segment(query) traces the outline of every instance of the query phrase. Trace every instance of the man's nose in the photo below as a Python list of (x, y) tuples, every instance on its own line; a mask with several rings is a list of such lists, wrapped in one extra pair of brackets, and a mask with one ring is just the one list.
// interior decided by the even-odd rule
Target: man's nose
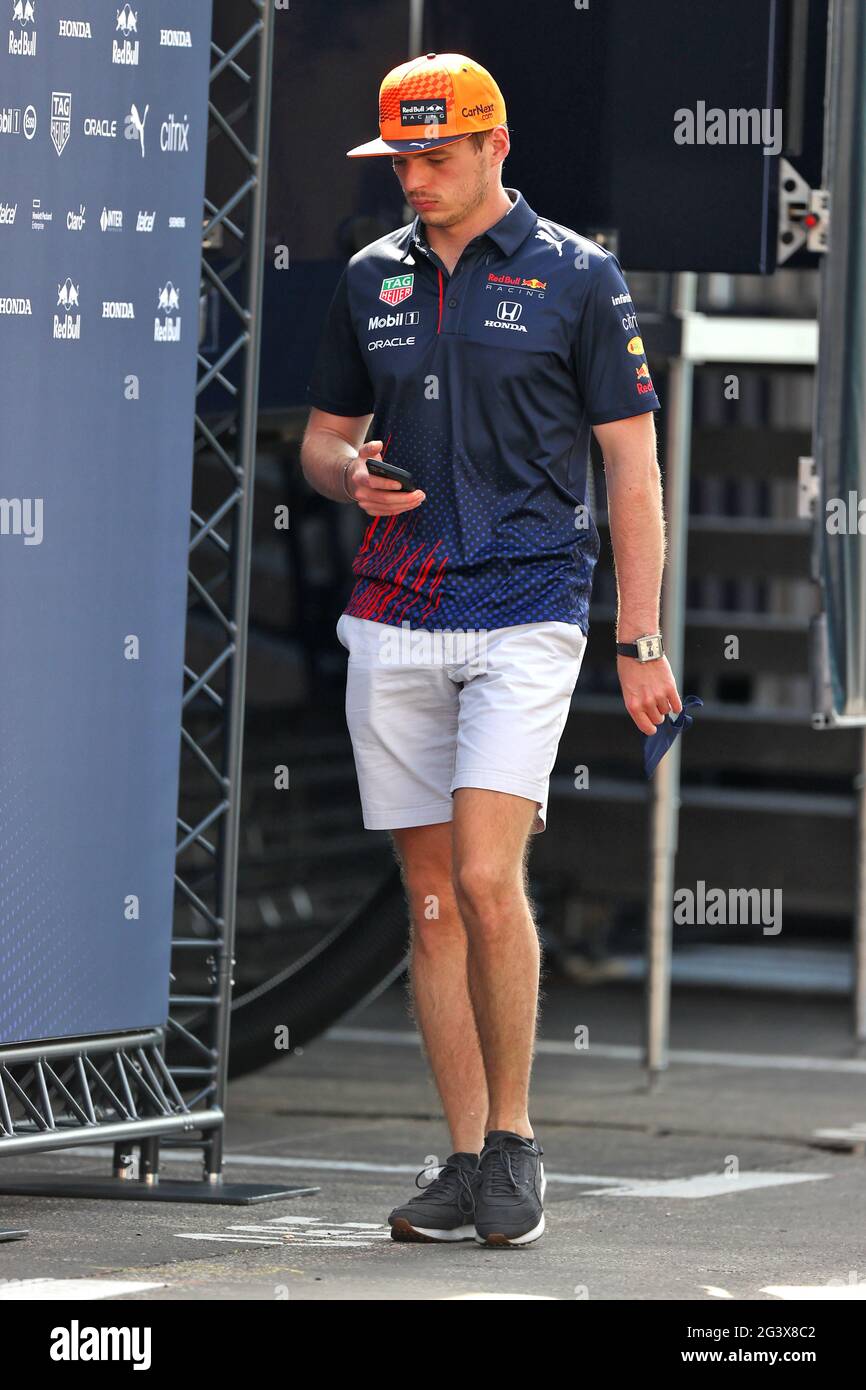
[(404, 172), (403, 183), (404, 191), (413, 193), (423, 189), (426, 181), (426, 176), (424, 170), (418, 167), (413, 169), (411, 166), (414, 161), (410, 161), (410, 168)]

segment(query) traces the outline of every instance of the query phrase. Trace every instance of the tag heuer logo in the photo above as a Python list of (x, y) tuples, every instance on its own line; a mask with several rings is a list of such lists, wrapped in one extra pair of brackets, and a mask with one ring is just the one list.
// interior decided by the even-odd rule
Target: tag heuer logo
[(71, 94), (62, 92), (51, 92), (51, 109), (50, 130), (51, 138), (58, 155), (61, 155), (70, 135), (71, 119)]
[(413, 291), (414, 273), (411, 273), (384, 279), (378, 297), (392, 307), (398, 305), (412, 295)]

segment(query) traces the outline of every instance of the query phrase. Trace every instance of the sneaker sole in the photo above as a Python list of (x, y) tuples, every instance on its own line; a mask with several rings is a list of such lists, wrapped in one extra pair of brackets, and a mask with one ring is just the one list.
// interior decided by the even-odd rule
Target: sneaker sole
[(415, 1227), (405, 1218), (397, 1218), (391, 1225), (391, 1238), (396, 1241), (423, 1243), (444, 1243), (477, 1239), (476, 1226), (465, 1226), (448, 1230)]
[(513, 1247), (526, 1245), (540, 1238), (546, 1227), (543, 1213), (540, 1222), (530, 1231), (519, 1236), (510, 1237), (500, 1233), (491, 1233), (485, 1236), (476, 1234), (476, 1242), (482, 1245), (501, 1247)]

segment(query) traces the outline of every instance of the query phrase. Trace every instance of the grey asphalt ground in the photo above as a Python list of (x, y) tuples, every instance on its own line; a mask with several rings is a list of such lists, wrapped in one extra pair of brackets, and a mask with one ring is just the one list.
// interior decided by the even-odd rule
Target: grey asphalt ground
[[(548, 982), (533, 1080), (531, 1120), (545, 1151), (547, 1233), (525, 1250), (487, 1250), (475, 1244), (407, 1246), (388, 1239), (387, 1213), (414, 1192), (414, 1177), (434, 1155), (441, 1162), (451, 1149), (400, 985), (326, 1038), (229, 1087), (226, 1179), (319, 1187), (317, 1193), (248, 1207), (0, 1196), (0, 1227), (29, 1227), (28, 1240), (0, 1245), (0, 1297), (33, 1296), (28, 1280), (116, 1279), (157, 1286), (114, 1296), (135, 1300), (420, 1300), (507, 1296), (568, 1300), (765, 1300), (862, 1298), (866, 1292), (866, 1164), (862, 1145), (842, 1151), (817, 1146), (814, 1131), (866, 1123), (866, 1062), (855, 1061), (845, 1000), (691, 989), (674, 994), (670, 1069), (651, 1093), (639, 1060), (642, 995), (639, 987), (608, 984), (591, 988)], [(39, 1172), (110, 1173), (108, 1151), (79, 1150), (3, 1160), (0, 1181)], [(177, 1151), (165, 1153), (164, 1177), (197, 1178), (199, 1161), (182, 1161)], [(575, 1027), (588, 1026), (589, 1049), (574, 1050)]]

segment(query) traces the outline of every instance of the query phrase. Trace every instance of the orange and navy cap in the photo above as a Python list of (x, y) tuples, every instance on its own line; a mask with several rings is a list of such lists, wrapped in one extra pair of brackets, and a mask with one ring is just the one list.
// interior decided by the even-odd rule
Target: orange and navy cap
[(415, 153), (452, 143), (473, 133), (506, 124), (506, 110), (503, 96), (491, 73), (465, 55), (429, 53), (397, 66), (386, 75), (380, 86), (379, 101), (380, 137), (346, 151), (349, 157), (358, 157)]

